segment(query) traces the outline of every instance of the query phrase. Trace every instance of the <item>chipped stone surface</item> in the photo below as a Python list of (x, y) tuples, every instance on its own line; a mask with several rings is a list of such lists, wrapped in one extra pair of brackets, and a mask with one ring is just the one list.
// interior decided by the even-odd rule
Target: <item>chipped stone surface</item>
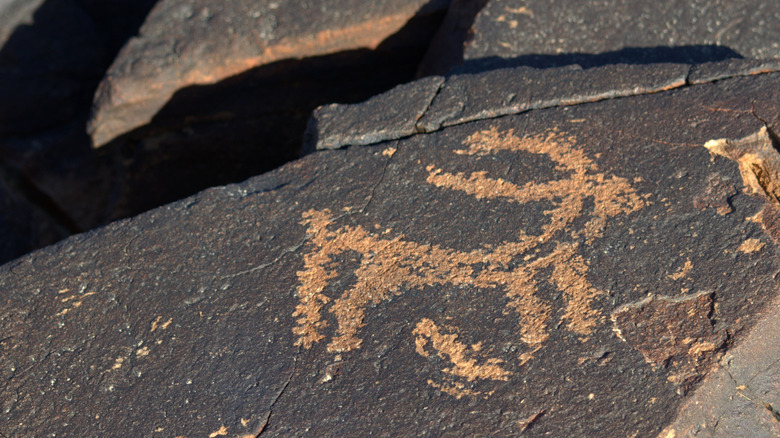
[(316, 109), (312, 115), (305, 135), (302, 149), (304, 153), (320, 149), (334, 149), (351, 145), (368, 145), (409, 136), (416, 133), (417, 122), (429, 107), (444, 81), (442, 77), (433, 76), (407, 84), (400, 85), (361, 104), (355, 105), (332, 104)]
[[(0, 268), (0, 371), (4, 380), (0, 428), (15, 436), (56, 434), (205, 436), (212, 435), (317, 436), (370, 434), (492, 436), (653, 436), (662, 432), (685, 400), (678, 377), (689, 386), (756, 321), (761, 309), (777, 295), (778, 249), (768, 216), (776, 207), (744, 184), (738, 163), (703, 147), (711, 140), (737, 141), (757, 134), (767, 125), (751, 110), (778, 99), (780, 74), (761, 74), (650, 94), (540, 110), (461, 124), (375, 146), (319, 152), (241, 184), (218, 188), (42, 250)], [(713, 186), (712, 174), (735, 185), (728, 215), (694, 203)], [(677, 330), (656, 349), (643, 335), (664, 336), (663, 327)], [(598, 82), (599, 69), (578, 72)], [(626, 341), (614, 333), (614, 314)]]
[(708, 141), (704, 146), (713, 154), (726, 157), (738, 163), (742, 180), (750, 193), (766, 197), (769, 202), (780, 208), (780, 154), (775, 147), (766, 126), (758, 132), (740, 139), (717, 139)]
[(685, 403), (674, 422), (664, 429), (657, 437), (662, 438), (701, 437), (713, 438), (743, 436), (770, 438), (780, 436), (780, 415), (777, 410), (780, 403), (780, 325), (776, 317), (780, 311), (780, 300), (776, 300), (762, 311), (763, 320), (752, 329), (750, 334), (722, 359), (717, 369), (711, 372), (694, 395)]
[(752, 58), (777, 58), (780, 52), (780, 3), (755, 0), (727, 0), (709, 1), (665, 0), (650, 2), (639, 2), (632, 0), (614, 0), (592, 3), (568, 0), (491, 0), (477, 16), (473, 25), (474, 37), (465, 45), (464, 56), (465, 60), (492, 57), (512, 58), (526, 56), (528, 62), (553, 62), (564, 55), (593, 54), (619, 51), (626, 48), (646, 48), (651, 50), (633, 53), (626, 51), (621, 55), (634, 58), (645, 63), (654, 60), (653, 49), (689, 47), (678, 52), (678, 62), (690, 62), (691, 58), (710, 55), (741, 56)]
[(191, 86), (212, 84), (257, 67), (289, 59), (298, 59), (357, 49), (373, 49), (404, 26), (418, 12), (425, 14), (443, 10), (449, 2), (445, 0), (421, 0), (366, 2), (347, 0), (303, 1), (235, 0), (228, 3), (212, 0), (162, 0), (151, 11), (137, 38), (131, 39), (117, 57), (95, 95), (95, 110), (89, 126), (94, 145), (98, 147), (125, 133), (148, 124), (178, 90)]
[[(714, 292), (702, 292), (698, 294), (673, 298), (651, 296), (639, 302), (622, 306), (612, 313), (613, 329), (618, 337), (641, 352), (647, 362), (654, 367), (662, 367), (669, 370), (668, 381), (680, 385), (684, 391), (690, 382), (700, 378), (718, 357), (716, 353), (720, 351), (729, 337), (725, 331), (715, 331), (712, 316), (714, 314), (715, 296)], [(687, 276), (693, 267), (689, 259), (682, 270), (677, 273), (669, 275), (669, 279), (678, 281)]]

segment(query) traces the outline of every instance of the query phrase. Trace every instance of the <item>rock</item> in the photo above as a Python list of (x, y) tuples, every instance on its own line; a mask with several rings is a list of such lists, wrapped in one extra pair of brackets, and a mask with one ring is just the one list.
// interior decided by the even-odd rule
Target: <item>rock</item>
[(311, 117), (304, 139), (303, 152), (307, 153), (319, 149), (337, 149), (347, 145), (368, 145), (409, 136), (417, 133), (417, 121), (425, 114), (444, 82), (444, 77), (433, 76), (407, 84), (403, 84), (383, 94), (376, 96), (361, 104), (354, 105), (332, 104), (316, 109)]
[(123, 218), (181, 198), (212, 186), (237, 182), (268, 171), (300, 156), (301, 144), (309, 115), (316, 107), (333, 102), (359, 102), (413, 78), (419, 62), (445, 11), (448, 0), (410, 0), (403, 2), (304, 1), (292, 2), (251, 1), (167, 0), (159, 3), (142, 27), (139, 37), (131, 40), (117, 58), (97, 92), (92, 123), (92, 139), (106, 154), (117, 156), (117, 196), (109, 217)]
[(251, 69), (287, 60), (327, 55), (350, 50), (377, 48), (385, 40), (403, 28), (412, 17), (442, 13), (448, 0), (419, 0), (368, 2), (333, 0), (315, 2), (301, 1), (284, 2), (239, 0), (229, 3), (210, 0), (162, 0), (152, 11), (141, 29), (139, 37), (130, 40), (117, 57), (95, 96), (95, 107), (90, 127), (95, 147), (99, 147), (120, 136), (150, 123), (177, 91), (191, 86), (213, 84)]
[[(486, 60), (493, 60), (492, 66), (516, 66), (549, 67), (576, 64), (586, 67), (624, 62), (645, 64), (655, 62), (697, 63), (739, 57), (763, 59), (780, 57), (780, 4), (751, 0), (710, 2), (675, 0), (640, 2), (629, 0), (615, 0), (593, 3), (564, 0), (547, 1), (496, 0), (488, 2), (473, 21), (470, 36), (464, 37), (454, 32), (450, 33), (450, 40), (461, 42), (465, 69), (484, 68)], [(426, 59), (427, 63), (436, 64), (437, 55), (433, 52)], [(451, 68), (458, 62), (449, 62)], [(439, 66), (438, 73), (445, 68)]]
[[(690, 65), (679, 64), (637, 65), (618, 64), (592, 68), (599, 73), (585, 75), (577, 65), (544, 70), (527, 67), (497, 69), (477, 74), (453, 74), (441, 80), (437, 77), (416, 81), (391, 90), (364, 103), (352, 105), (331, 105), (318, 108), (313, 114), (302, 150), (307, 151), (376, 143), (386, 140), (403, 138), (415, 132), (433, 132), (445, 127), (538, 109), (592, 102), (619, 97), (653, 93), (694, 84), (703, 84), (725, 78), (780, 71), (780, 62), (773, 60), (727, 60), (719, 62)], [(393, 110), (378, 111), (383, 106)], [(395, 103), (406, 99), (406, 105)]]
[[(77, 433), (81, 435), (264, 436), (392, 435), (527, 436), (654, 436), (670, 425), (701, 380), (739, 345), (754, 324), (778, 325), (775, 317), (758, 321), (763, 307), (777, 299), (778, 243), (777, 151), (771, 154), (776, 136), (780, 73), (760, 73), (661, 91), (530, 110), (517, 114), (488, 113), (484, 118), (370, 146), (318, 152), (244, 183), (213, 189), (131, 219), (68, 240), (0, 267), (0, 371), (4, 380), (0, 429), (15, 437)], [(578, 83), (602, 83), (612, 69), (573, 71)], [(491, 97), (504, 85), (472, 78)]]

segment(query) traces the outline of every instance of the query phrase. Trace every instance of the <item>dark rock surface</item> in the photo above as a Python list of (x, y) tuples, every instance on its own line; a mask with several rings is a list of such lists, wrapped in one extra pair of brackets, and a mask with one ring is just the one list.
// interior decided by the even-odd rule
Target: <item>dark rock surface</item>
[(696, 63), (739, 57), (762, 59), (780, 57), (780, 3), (757, 0), (726, 0), (710, 1), (668, 0), (645, 2), (630, 0), (615, 0), (596, 2), (584, 2), (573, 0), (491, 0), (481, 9), (472, 22), (469, 33), (453, 31), (449, 33), (449, 45), (460, 43), (462, 50), (460, 57), (446, 53), (440, 57), (435, 51), (428, 54), (424, 64), (437, 66), (432, 72), (442, 74), (450, 68), (460, 65), (459, 59), (465, 61), (461, 69), (481, 69), (523, 65), (544, 68), (575, 64), (587, 67), (624, 62), (645, 64), (659, 62)]
[[(373, 146), (319, 152), (244, 183), (215, 189), (44, 249), (0, 268), (0, 371), (4, 380), (0, 429), (13, 436), (56, 434), (202, 436), (454, 435), (465, 436), (653, 436), (669, 425), (696, 385), (739, 341), (778, 293), (778, 155), (775, 148), (780, 75), (768, 73), (577, 105), (572, 104), (465, 123)], [(609, 69), (572, 72), (597, 84), (609, 76)], [(487, 95), (503, 84), (485, 83)]]

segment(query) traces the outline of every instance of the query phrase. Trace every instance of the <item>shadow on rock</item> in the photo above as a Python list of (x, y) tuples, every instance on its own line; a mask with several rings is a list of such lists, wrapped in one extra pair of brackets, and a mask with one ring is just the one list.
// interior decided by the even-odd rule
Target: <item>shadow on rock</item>
[(697, 64), (743, 58), (739, 53), (728, 47), (712, 45), (689, 45), (674, 47), (665, 46), (649, 47), (630, 47), (615, 51), (594, 54), (582, 53), (567, 53), (555, 55), (541, 54), (530, 54), (512, 58), (490, 57), (468, 60), (461, 65), (454, 67), (448, 74), (478, 73), (501, 68), (511, 68), (523, 66), (538, 68), (552, 68), (573, 65), (578, 65), (585, 69), (607, 65), (620, 64), (641, 65), (657, 63), (668, 63)]
[(115, 157), (120, 174), (118, 201), (110, 213), (112, 219), (126, 217), (184, 197), (206, 188), (240, 181), (275, 168), (298, 157), (307, 121), (312, 110), (321, 105), (334, 102), (351, 103), (363, 101), (396, 85), (413, 79), (419, 63), (443, 17), (443, 13), (419, 15), (413, 18), (399, 31), (385, 40), (375, 50), (361, 49), (301, 59), (289, 59), (258, 67), (211, 85), (192, 86), (179, 90), (153, 118), (151, 123), (126, 134), (101, 147), (99, 151)]

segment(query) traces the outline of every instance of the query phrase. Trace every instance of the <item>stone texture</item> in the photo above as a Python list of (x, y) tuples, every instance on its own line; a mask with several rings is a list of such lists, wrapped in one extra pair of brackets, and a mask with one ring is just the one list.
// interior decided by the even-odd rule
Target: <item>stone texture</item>
[[(446, 435), (473, 436), (654, 436), (668, 426), (692, 389), (757, 320), (763, 307), (777, 297), (777, 202), (772, 161), (743, 166), (744, 156), (729, 158), (729, 150), (771, 150), (780, 88), (780, 74), (758, 74), (656, 93), (539, 110), (461, 124), (375, 146), (319, 152), (241, 184), (212, 189), (148, 213), (66, 241), (0, 267), (0, 372), (3, 378), (0, 429), (13, 436), (59, 434), (208, 436)], [(602, 69), (578, 72), (598, 83)], [(750, 176), (771, 175), (756, 186)]]
[(445, 0), (419, 0), (371, 2), (348, 0), (329, 0), (314, 2), (304, 0), (287, 2), (238, 0), (227, 3), (211, 0), (162, 0), (152, 11), (142, 27), (138, 38), (131, 39), (116, 59), (95, 96), (95, 108), (90, 125), (94, 145), (99, 147), (121, 135), (148, 124), (173, 96), (176, 91), (190, 86), (212, 84), (257, 67), (289, 59), (299, 59), (358, 49), (373, 49), (405, 26), (415, 15), (442, 12), (449, 2)]
[(616, 0), (589, 2), (566, 0), (490, 0), (470, 24), (470, 33), (449, 31), (449, 44), (463, 47), (460, 57), (447, 54), (440, 56), (432, 51), (426, 58), (425, 64), (438, 66), (433, 72), (441, 74), (465, 61), (463, 69), (484, 68), (489, 61), (493, 68), (524, 65), (541, 68), (578, 64), (584, 67), (620, 63), (648, 63), (659, 62), (698, 63), (740, 57), (761, 59), (780, 57), (780, 4), (756, 0), (726, 0), (710, 1), (666, 0), (651, 2)]

